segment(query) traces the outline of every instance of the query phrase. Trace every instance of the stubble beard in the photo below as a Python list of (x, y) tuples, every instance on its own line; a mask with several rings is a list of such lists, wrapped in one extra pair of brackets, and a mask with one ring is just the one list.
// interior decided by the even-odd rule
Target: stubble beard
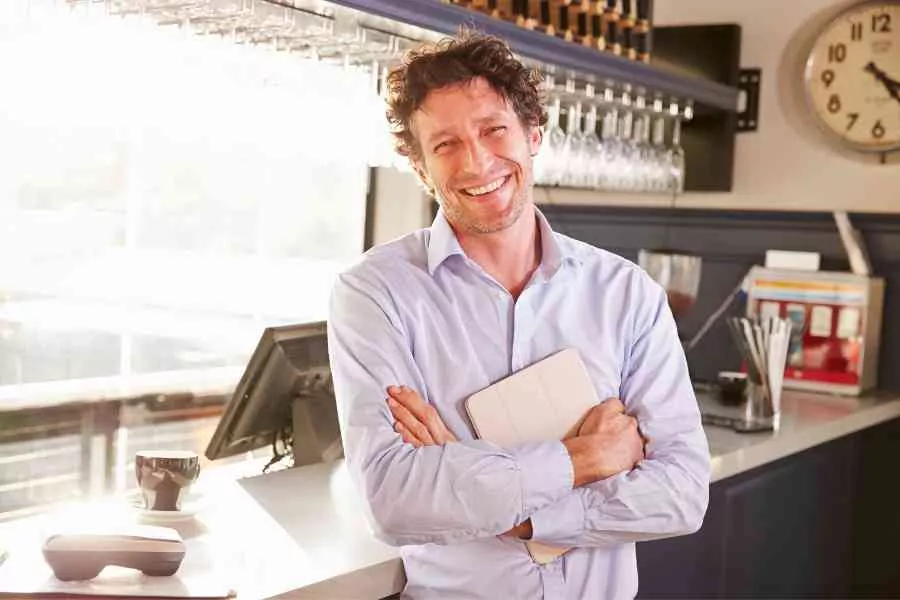
[(505, 230), (510, 227), (518, 220), (525, 208), (524, 194), (519, 194), (512, 201), (506, 212), (499, 219), (492, 222), (485, 222), (474, 217), (464, 209), (445, 200), (442, 196), (438, 194), (438, 200), (449, 222), (467, 232), (475, 234), (490, 234)]

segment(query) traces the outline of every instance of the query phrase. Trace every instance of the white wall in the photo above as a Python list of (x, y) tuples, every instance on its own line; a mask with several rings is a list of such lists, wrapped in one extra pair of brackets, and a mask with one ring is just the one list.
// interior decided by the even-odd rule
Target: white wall
[(802, 98), (802, 88), (796, 73), (797, 65), (816, 25), (851, 3), (832, 0), (655, 0), (655, 18), (658, 25), (717, 23), (736, 23), (742, 26), (742, 66), (761, 68), (763, 74), (758, 132), (737, 135), (734, 192), (723, 194), (689, 194), (677, 201), (679, 206), (797, 210), (831, 210), (839, 208), (852, 211), (900, 212), (900, 158), (894, 157), (891, 164), (884, 165), (841, 154), (830, 146), (815, 129), (798, 105)]

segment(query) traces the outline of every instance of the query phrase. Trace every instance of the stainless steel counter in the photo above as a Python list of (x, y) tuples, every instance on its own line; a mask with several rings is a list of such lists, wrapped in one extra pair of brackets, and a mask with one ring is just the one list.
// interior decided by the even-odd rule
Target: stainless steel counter
[[(806, 392), (784, 391), (782, 411), (779, 429), (775, 432), (739, 433), (729, 429), (713, 426), (705, 426), (712, 459), (712, 482), (738, 474), (854, 432), (900, 417), (900, 394), (877, 393), (858, 397), (845, 397)], [(739, 409), (721, 406), (710, 394), (698, 393), (698, 400), (703, 408), (719, 414), (739, 414)]]

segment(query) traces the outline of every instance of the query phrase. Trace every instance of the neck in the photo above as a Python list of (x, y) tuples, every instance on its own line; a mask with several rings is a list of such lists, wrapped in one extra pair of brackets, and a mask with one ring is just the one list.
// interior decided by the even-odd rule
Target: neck
[(501, 231), (488, 234), (473, 233), (454, 229), (458, 240), (466, 255), (477, 263), (515, 298), (519, 296), (541, 262), (541, 246), (540, 231), (533, 206), (525, 209), (517, 221), (511, 226)]

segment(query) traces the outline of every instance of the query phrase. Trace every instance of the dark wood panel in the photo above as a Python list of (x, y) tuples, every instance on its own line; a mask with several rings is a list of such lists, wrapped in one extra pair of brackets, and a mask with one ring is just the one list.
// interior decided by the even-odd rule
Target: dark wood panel
[(725, 516), (724, 485), (713, 485), (710, 490), (710, 503), (701, 529), (692, 535), (641, 543), (637, 544), (637, 552), (639, 576), (639, 586), (638, 599), (695, 599), (719, 597), (722, 586), (722, 576), (724, 572), (724, 542)]
[(854, 494), (855, 438), (848, 437), (803, 453), (777, 466), (769, 466), (759, 470), (753, 477), (727, 487), (725, 494), (724, 564), (722, 598), (846, 598), (850, 589), (852, 561), (852, 539), (851, 532)]
[(853, 580), (852, 596), (859, 598), (900, 598), (900, 511), (900, 479), (897, 461), (900, 456), (900, 418), (866, 431), (860, 437), (860, 463), (858, 477), (858, 497), (854, 526)]
[[(859, 450), (865, 432), (841, 438), (712, 484), (709, 507), (700, 531), (692, 535), (637, 544), (640, 598), (847, 598), (856, 596), (852, 583), (862, 543), (886, 549), (887, 536), (873, 529), (864, 537), (854, 536), (854, 518), (874, 507), (868, 496), (881, 497), (888, 489), (884, 476), (866, 486), (857, 485), (859, 469), (865, 460)], [(891, 592), (889, 564), (895, 555), (887, 554), (876, 565), (866, 564), (870, 591)], [(891, 448), (897, 450), (897, 439)]]

